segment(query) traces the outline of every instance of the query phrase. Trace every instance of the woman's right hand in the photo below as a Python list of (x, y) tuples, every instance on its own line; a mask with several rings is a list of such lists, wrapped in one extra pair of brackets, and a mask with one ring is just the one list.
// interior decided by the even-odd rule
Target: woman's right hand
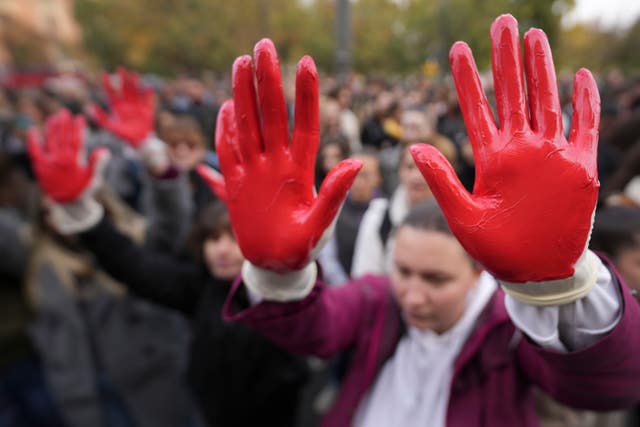
[[(313, 60), (307, 56), (302, 58), (297, 66), (296, 79), (295, 123), (293, 134), (289, 139), (286, 106), (283, 91), (277, 54), (273, 43), (265, 38), (255, 45), (253, 62), (249, 55), (238, 57), (233, 66), (233, 99), (224, 103), (218, 115), (216, 134), (216, 148), (220, 161), (224, 184), (203, 166), (199, 167), (200, 173), (219, 194), (223, 188), (235, 236), (245, 257), (256, 266), (280, 273), (303, 269), (311, 260), (321, 238), (336, 216), (343, 200), (361, 166), (360, 162), (352, 160), (343, 161), (330, 172), (316, 196), (314, 188), (314, 163), (319, 143), (319, 117), (318, 76)], [(257, 96), (253, 79), (257, 80)]]
[(115, 88), (108, 73), (102, 73), (102, 86), (107, 95), (110, 109), (110, 115), (94, 103), (89, 108), (89, 113), (100, 126), (123, 140), (134, 148), (139, 149), (154, 130), (154, 94), (152, 89), (142, 87), (139, 81), (139, 77), (136, 73), (128, 71), (120, 67), (117, 72), (121, 87)]
[(41, 133), (35, 128), (30, 129), (27, 135), (28, 152), (31, 160), (33, 169), (38, 182), (45, 193), (56, 202), (61, 204), (74, 202), (97, 187), (102, 169), (109, 157), (109, 152), (104, 148), (99, 148), (93, 151), (87, 160), (84, 150), (83, 138), (85, 125), (85, 119), (81, 116), (72, 116), (66, 109), (47, 119), (45, 126), (45, 136), (43, 142)]

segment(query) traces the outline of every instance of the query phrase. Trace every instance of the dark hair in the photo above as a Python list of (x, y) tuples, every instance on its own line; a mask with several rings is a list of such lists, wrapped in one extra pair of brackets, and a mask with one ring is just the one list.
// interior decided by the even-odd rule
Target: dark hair
[[(440, 207), (433, 197), (419, 204), (410, 210), (408, 214), (401, 223), (398, 229), (403, 226), (408, 226), (420, 230), (433, 231), (440, 232), (455, 238)], [(474, 268), (482, 268), (480, 264), (469, 254), (465, 251), (465, 253), (471, 262)]]
[(590, 249), (599, 251), (613, 258), (617, 257), (624, 250), (640, 246), (640, 208), (622, 206), (611, 206), (597, 212), (595, 217), (594, 226), (590, 242)]
[(197, 119), (197, 118), (190, 114), (184, 113), (174, 113), (176, 112), (164, 111), (170, 114), (170, 120), (162, 126), (159, 130), (161, 137), (165, 138), (167, 133), (171, 131), (195, 132), (201, 145), (207, 147), (207, 141), (202, 126)]
[(336, 145), (342, 154), (342, 159), (347, 159), (351, 154), (347, 138), (341, 133), (335, 133), (331, 134), (326, 134), (321, 137), (319, 148), (315, 159), (314, 170), (316, 190), (320, 188), (321, 184), (329, 171), (325, 171), (323, 168), (323, 157), (322, 152), (327, 146)]
[(449, 235), (453, 235), (450, 229), (445, 217), (435, 199), (429, 199), (429, 200), (422, 202), (413, 208), (404, 219), (400, 225), (401, 226), (406, 225), (417, 229), (438, 231)]
[(215, 201), (208, 204), (199, 211), (189, 236), (188, 243), (189, 248), (193, 256), (199, 261), (203, 260), (202, 250), (204, 243), (207, 239), (218, 239), (224, 232), (233, 235), (231, 225), (230, 218), (226, 206), (220, 201)]

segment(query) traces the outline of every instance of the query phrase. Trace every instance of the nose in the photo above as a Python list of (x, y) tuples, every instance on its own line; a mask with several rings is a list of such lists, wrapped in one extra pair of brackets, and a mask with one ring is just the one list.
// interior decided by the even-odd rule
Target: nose
[(220, 252), (224, 253), (228, 253), (232, 251), (234, 243), (233, 239), (225, 235), (224, 235), (220, 237), (219, 245), (220, 251)]
[(410, 280), (407, 286), (407, 289), (404, 300), (406, 305), (411, 308), (419, 307), (429, 303), (430, 299), (429, 293), (427, 289), (415, 280)]

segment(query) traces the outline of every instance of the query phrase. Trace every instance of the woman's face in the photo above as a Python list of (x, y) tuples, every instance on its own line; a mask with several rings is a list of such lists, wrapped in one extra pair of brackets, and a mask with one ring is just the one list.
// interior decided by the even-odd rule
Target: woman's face
[(206, 265), (210, 273), (217, 278), (225, 280), (233, 280), (240, 272), (244, 258), (236, 241), (230, 232), (223, 232), (216, 238), (209, 238), (205, 240), (203, 247), (203, 257)]
[(362, 163), (362, 167), (356, 176), (350, 190), (350, 195), (351, 199), (357, 202), (367, 202), (372, 199), (376, 189), (380, 186), (382, 178), (381, 177), (378, 157), (366, 154), (352, 156), (353, 159), (360, 160)]
[(416, 165), (413, 158), (407, 149), (404, 148), (399, 167), (399, 174), (400, 180), (407, 192), (408, 199), (410, 206), (415, 206), (421, 202), (426, 200), (432, 196), (431, 190)]
[(200, 135), (196, 131), (192, 131), (184, 129), (168, 129), (163, 136), (168, 148), (168, 154), (172, 162), (180, 169), (185, 171), (194, 169), (204, 158), (206, 154), (206, 150)]
[(404, 225), (397, 230), (393, 258), (393, 264), (390, 276), (395, 297), (401, 307), (405, 320), (409, 325), (422, 330), (432, 330), (440, 334), (452, 328), (461, 317), (465, 310), (467, 294), (478, 279), (481, 270), (477, 268), (459, 243), (453, 236), (437, 231), (419, 229)]

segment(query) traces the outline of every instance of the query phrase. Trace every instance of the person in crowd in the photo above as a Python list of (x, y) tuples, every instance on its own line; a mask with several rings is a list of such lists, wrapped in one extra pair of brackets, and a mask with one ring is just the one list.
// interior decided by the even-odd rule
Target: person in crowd
[(377, 198), (382, 197), (380, 189), (382, 179), (378, 154), (375, 150), (366, 147), (350, 157), (361, 162), (362, 166), (346, 198), (336, 222), (335, 232), (319, 256), (319, 262), (322, 267), (324, 280), (329, 284), (338, 285), (344, 283), (349, 279), (353, 260), (356, 240), (363, 217), (372, 201)]
[(351, 153), (350, 153), (347, 140), (342, 134), (331, 136), (329, 135), (322, 137), (320, 143), (320, 147), (314, 164), (316, 186), (319, 190), (321, 184), (331, 169), (341, 161), (349, 157)]
[[(192, 256), (197, 262), (179, 260), (172, 256), (146, 250), (117, 230), (94, 199), (89, 182), (99, 176), (100, 171), (91, 162), (87, 166), (81, 162), (83, 128), (72, 117), (65, 115), (52, 117), (47, 130), (46, 155), (40, 154), (40, 145), (33, 139), (29, 142), (38, 182), (52, 201), (53, 208), (59, 215), (51, 218), (54, 228), (76, 236), (93, 254), (98, 264), (136, 296), (162, 306), (176, 310), (191, 321), (193, 337), (189, 357), (187, 378), (207, 422), (212, 426), (240, 426), (253, 425), (294, 426), (299, 393), (306, 380), (307, 368), (305, 361), (286, 352), (245, 326), (223, 322), (220, 314), (223, 303), (232, 281), (239, 273), (244, 259), (231, 231), (226, 208), (220, 203), (201, 209), (191, 235)], [(62, 173), (74, 176), (78, 184), (66, 185)], [(249, 306), (248, 293), (238, 307)]]
[(354, 279), (367, 274), (382, 274), (389, 271), (391, 259), (390, 255), (393, 245), (393, 230), (400, 224), (411, 208), (432, 197), (432, 193), (428, 185), (424, 180), (409, 150), (410, 145), (405, 145), (400, 156), (399, 174), (400, 182), (390, 199), (379, 198), (372, 201), (364, 214), (356, 237), (350, 274)]
[(217, 199), (196, 172), (196, 166), (203, 162), (217, 166), (217, 157), (209, 151), (202, 131), (196, 119), (188, 115), (169, 114), (157, 133), (161, 140), (167, 144), (169, 157), (173, 165), (181, 171), (188, 173), (190, 192), (193, 199), (194, 210), (193, 214), (194, 218), (201, 209)]
[[(442, 209), (432, 201), (413, 210), (397, 230), (390, 276), (367, 276), (336, 288), (325, 287), (318, 279), (315, 258), (361, 165), (355, 160), (343, 161), (329, 173), (316, 196), (308, 169), (317, 146), (317, 75), (312, 58), (304, 57), (297, 66), (295, 127), (292, 138), (288, 137), (276, 49), (269, 40), (261, 40), (253, 51), (258, 90), (253, 91), (254, 73), (249, 56), (239, 57), (234, 64), (233, 99), (221, 106), (217, 144), (224, 179), (212, 178), (219, 191), (224, 188), (235, 236), (246, 259), (241, 278), (234, 283), (224, 309), (225, 318), (249, 325), (288, 350), (327, 357), (349, 347), (355, 353), (335, 403), (324, 419), (324, 426), (430, 425), (435, 426), (538, 426), (531, 390), (537, 385), (564, 403), (577, 407), (604, 410), (628, 406), (640, 399), (640, 359), (634, 356), (640, 349), (640, 307), (610, 262), (586, 249), (598, 192), (596, 161), (599, 97), (594, 79), (585, 68), (575, 74), (572, 129), (568, 142), (563, 136), (555, 74), (547, 37), (536, 28), (526, 33), (523, 68), (516, 20), (510, 14), (497, 17), (491, 28), (493, 74), (500, 128), (496, 127), (468, 45), (458, 41), (450, 51), (451, 67), (475, 158), (477, 177), (473, 195), (464, 189), (447, 160), (432, 145), (414, 145), (410, 151)], [(252, 306), (241, 311), (236, 306), (244, 291), (256, 296)]]
[[(201, 162), (206, 162), (215, 166), (218, 159), (211, 159), (205, 143), (206, 140), (196, 119), (186, 114), (178, 115), (163, 111), (158, 114), (158, 139), (154, 132), (155, 115), (154, 110), (155, 96), (151, 89), (142, 85), (137, 75), (122, 68), (116, 72), (121, 89), (117, 90), (112, 77), (103, 73), (102, 80), (103, 90), (108, 96), (110, 111), (109, 115), (96, 104), (92, 104), (88, 109), (90, 115), (100, 127), (121, 141), (120, 145), (133, 150), (137, 159), (148, 166), (151, 174), (144, 174), (141, 180), (143, 185), (141, 198), (142, 210), (152, 223), (157, 220), (157, 211), (149, 200), (149, 191), (144, 192), (145, 187), (158, 188), (162, 182), (171, 183), (172, 179), (155, 181), (152, 185), (149, 181), (149, 175), (188, 181), (179, 204), (180, 208), (189, 210), (187, 219), (193, 219), (201, 209), (216, 198), (195, 171), (195, 167)], [(179, 221), (172, 219), (161, 227), (175, 227), (174, 231), (165, 235), (171, 236), (169, 241), (163, 242), (155, 241), (153, 247), (160, 251), (166, 248), (169, 252), (184, 253), (189, 225), (189, 221)], [(171, 212), (167, 212), (162, 218), (172, 218)], [(170, 183), (167, 190), (171, 192), (174, 184)], [(113, 152), (113, 147), (108, 145), (109, 151)]]
[(392, 195), (397, 188), (400, 182), (399, 172), (403, 151), (408, 145), (416, 143), (427, 143), (435, 146), (452, 164), (457, 165), (457, 156), (454, 144), (447, 138), (435, 132), (435, 125), (431, 123), (427, 112), (421, 109), (414, 108), (403, 111), (401, 118), (401, 129), (402, 139), (399, 144), (381, 150), (380, 155), (380, 159), (383, 178), (383, 189), (387, 195)]
[[(364, 122), (362, 126), (360, 138), (363, 145), (372, 147), (378, 149), (382, 149), (397, 144), (400, 133), (398, 132), (399, 128), (395, 119), (394, 113), (397, 113), (399, 107), (393, 96), (390, 92), (384, 91), (377, 95), (375, 99), (372, 113)], [(387, 133), (391, 132), (395, 134)]]
[(337, 102), (339, 106), (339, 124), (341, 132), (346, 136), (349, 142), (350, 151), (353, 153), (360, 151), (362, 148), (362, 144), (360, 140), (360, 127), (358, 118), (352, 109), (352, 94), (350, 89), (345, 85), (339, 85), (329, 92), (329, 97)]
[(24, 173), (6, 152), (0, 152), (0, 305), (0, 418), (0, 426), (15, 427), (33, 427), (40, 426), (63, 427), (62, 419), (46, 382), (42, 360), (30, 340), (28, 330), (32, 320), (33, 314), (27, 303), (23, 286), (28, 263), (33, 232), (28, 220), (30, 200), (33, 192)]
[[(100, 185), (101, 178), (75, 173), (70, 166), (75, 162), (87, 162), (93, 169), (103, 171), (107, 151), (98, 148), (89, 159), (80, 156), (77, 150), (84, 131), (84, 119), (79, 116), (74, 118), (65, 109), (47, 120), (47, 143), (41, 148), (38, 130), (32, 129), (29, 134), (28, 147), (36, 177), (55, 175), (55, 183), (45, 187), (42, 210), (27, 274), (26, 285), (36, 316), (32, 331), (33, 341), (44, 363), (46, 377), (67, 426), (105, 425), (111, 427), (144, 426), (191, 427), (198, 416), (184, 381), (184, 363), (186, 348), (186, 327), (182, 319), (171, 311), (148, 303), (126, 292), (124, 287), (97, 265), (86, 245), (72, 235), (84, 222), (106, 213), (120, 230), (150, 248), (158, 242), (167, 242), (176, 236), (166, 236), (177, 229), (170, 222), (185, 222), (187, 209), (181, 207), (180, 189), (166, 188), (171, 185), (179, 187), (182, 180), (165, 181), (160, 172), (161, 164), (169, 165), (163, 144), (157, 140), (147, 142), (146, 149), (154, 151), (154, 155), (145, 157), (145, 169), (152, 175), (150, 197), (157, 215), (154, 221), (147, 222), (114, 195), (108, 188)], [(79, 186), (100, 190), (99, 198), (101, 202), (72, 203), (71, 214), (65, 212), (53, 201), (61, 194)], [(42, 159), (51, 162), (43, 167)]]
[(609, 257), (620, 273), (622, 277), (629, 286), (633, 294), (638, 298), (640, 290), (640, 208), (628, 206), (611, 206), (597, 210), (590, 245), (591, 250), (600, 252)]

